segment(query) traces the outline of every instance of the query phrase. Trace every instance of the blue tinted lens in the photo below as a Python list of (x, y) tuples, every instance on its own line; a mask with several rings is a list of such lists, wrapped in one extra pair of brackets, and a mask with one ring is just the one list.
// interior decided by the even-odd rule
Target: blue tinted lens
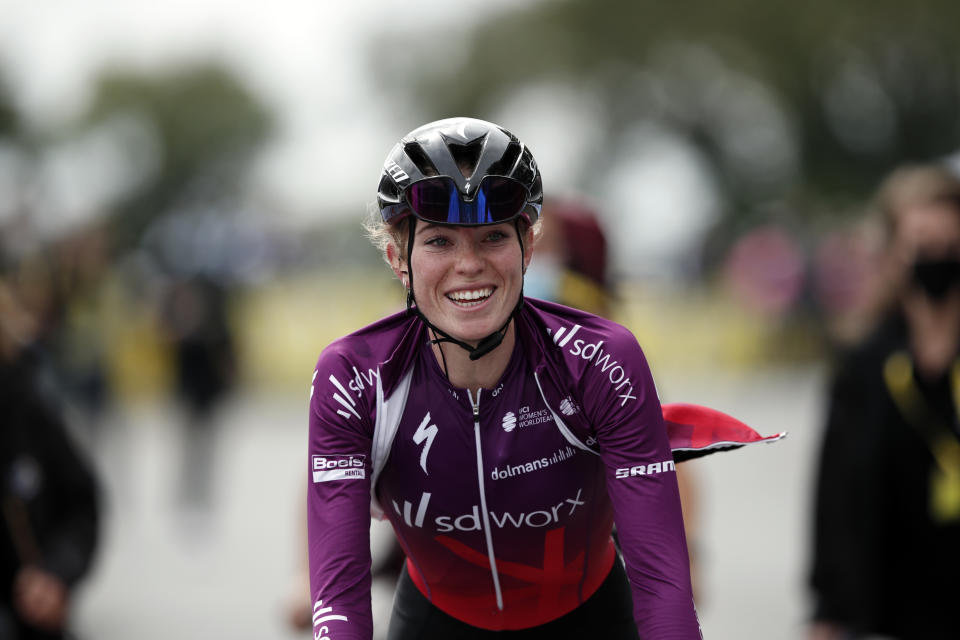
[(419, 181), (410, 186), (407, 193), (407, 198), (411, 208), (417, 217), (429, 221), (446, 224), (492, 224), (510, 220), (520, 213), (527, 199), (526, 189), (519, 183), (509, 178), (497, 177), (487, 177), (481, 183), (473, 200), (465, 202), (452, 179), (446, 177), (436, 177)]
[(494, 223), (512, 219), (519, 214), (527, 200), (528, 194), (526, 189), (518, 182), (510, 178), (498, 177), (488, 177), (482, 181), (475, 201), (483, 212), (484, 222), (489, 223)]

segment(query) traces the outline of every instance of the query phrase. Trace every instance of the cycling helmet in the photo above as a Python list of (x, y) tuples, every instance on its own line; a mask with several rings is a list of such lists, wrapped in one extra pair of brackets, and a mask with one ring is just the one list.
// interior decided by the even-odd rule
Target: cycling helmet
[(411, 214), (422, 220), (438, 223), (465, 225), (493, 224), (521, 218), (531, 225), (539, 218), (542, 201), (542, 187), (540, 173), (530, 150), (508, 131), (495, 124), (478, 119), (459, 117), (431, 122), (410, 132), (395, 145), (385, 160), (378, 190), (378, 203), (383, 222), (392, 224)]

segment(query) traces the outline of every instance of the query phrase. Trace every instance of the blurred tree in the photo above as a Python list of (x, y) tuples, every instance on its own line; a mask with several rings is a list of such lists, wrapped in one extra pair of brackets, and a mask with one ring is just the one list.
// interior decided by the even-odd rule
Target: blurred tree
[(4, 76), (0, 74), (0, 274), (12, 266), (13, 256), (21, 247), (16, 247), (19, 240), (12, 231), (25, 217), (26, 213), (23, 209), (23, 201), (27, 188), (25, 184), (26, 166), (33, 151), (32, 141), (24, 130), (23, 123), (14, 103), (13, 94)]
[[(121, 201), (114, 203), (112, 220), (117, 247), (121, 249), (136, 244), (152, 221), (171, 213), (217, 207), (240, 200), (248, 164), (269, 132), (271, 121), (263, 106), (223, 68), (210, 64), (186, 68), (178, 67), (165, 74), (152, 75), (116, 70), (102, 76), (95, 91), (95, 99), (78, 126), (83, 129), (91, 129), (117, 119), (135, 120), (146, 133), (138, 138), (143, 143), (130, 150), (131, 160), (151, 169)], [(152, 154), (147, 158), (134, 158), (138, 154)]]
[(15, 135), (17, 128), (17, 115), (10, 101), (10, 97), (4, 82), (0, 77), (0, 141)]
[[(625, 134), (638, 123), (654, 121), (688, 138), (712, 161), (729, 206), (719, 228), (730, 236), (765, 214), (764, 202), (782, 202), (793, 212), (837, 211), (864, 198), (882, 174), (901, 161), (932, 158), (956, 150), (960, 129), (960, 40), (956, 36), (960, 5), (952, 0), (867, 0), (792, 2), (750, 0), (658, 2), (654, 0), (563, 0), (532, 3), (523, 10), (497, 13), (466, 34), (452, 30), (408, 43), (398, 52), (395, 39), (386, 39), (375, 59), (383, 85), (438, 114), (490, 114), (529, 87), (564, 84), (596, 96), (595, 125), (603, 131), (584, 163), (583, 188), (596, 183), (631, 139)], [(437, 60), (435, 51), (461, 49), (466, 53)]]

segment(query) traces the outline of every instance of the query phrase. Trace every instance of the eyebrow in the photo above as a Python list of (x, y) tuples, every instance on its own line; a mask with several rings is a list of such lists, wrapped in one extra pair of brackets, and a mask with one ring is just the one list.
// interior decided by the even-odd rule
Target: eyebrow
[(418, 234), (436, 229), (451, 229), (458, 225), (446, 225), (429, 222), (425, 223), (417, 224), (416, 234)]

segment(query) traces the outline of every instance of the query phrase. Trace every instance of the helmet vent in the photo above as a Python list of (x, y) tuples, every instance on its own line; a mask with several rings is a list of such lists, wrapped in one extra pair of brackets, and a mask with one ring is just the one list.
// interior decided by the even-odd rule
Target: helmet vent
[(513, 174), (513, 169), (517, 162), (521, 154), (521, 145), (515, 142), (510, 142), (501, 158), (492, 164), (488, 170), (488, 174), (493, 175), (509, 176)]
[(438, 170), (419, 144), (415, 142), (409, 142), (404, 147), (404, 152), (422, 174), (425, 177), (435, 176), (439, 174)]
[(463, 145), (452, 143), (447, 145), (461, 173), (464, 178), (470, 178), (474, 173), (483, 150), (483, 145), (484, 139), (482, 138), (473, 142)]
[(392, 202), (399, 202), (400, 198), (400, 192), (394, 180), (387, 175), (382, 175), (378, 188), (378, 196), (385, 201)]

